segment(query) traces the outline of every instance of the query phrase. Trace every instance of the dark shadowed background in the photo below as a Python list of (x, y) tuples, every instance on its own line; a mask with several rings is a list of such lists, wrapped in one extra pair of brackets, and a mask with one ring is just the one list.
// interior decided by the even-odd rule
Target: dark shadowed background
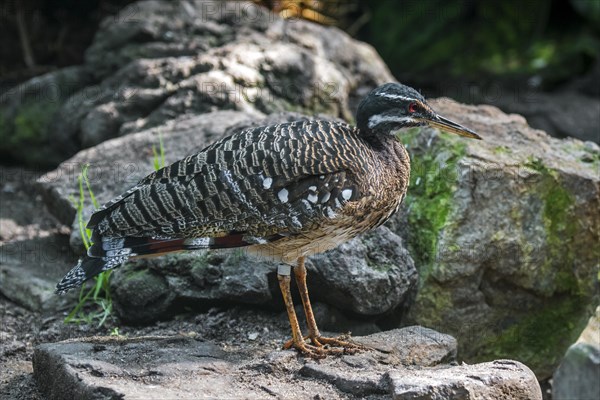
[[(599, 142), (600, 112), (600, 2), (595, 0), (542, 0), (493, 2), (468, 0), (384, 0), (375, 2), (364, 0), (335, 0), (284, 2), (256, 0), (266, 7), (279, 11), (287, 4), (289, 14), (300, 13), (305, 7), (317, 13), (305, 12), (303, 17), (338, 26), (356, 38), (373, 44), (398, 80), (419, 89), (428, 97), (448, 96), (465, 103), (484, 103), (496, 105), (505, 111), (523, 114), (531, 125), (558, 137), (574, 136), (584, 140)], [(63, 67), (82, 63), (85, 49), (89, 46), (102, 18), (114, 14), (132, 1), (104, 0), (7, 0), (0, 5), (0, 93), (32, 77)], [(4, 137), (6, 132), (0, 127), (2, 163), (19, 164), (28, 162), (15, 156), (18, 147), (44, 143), (33, 138)]]

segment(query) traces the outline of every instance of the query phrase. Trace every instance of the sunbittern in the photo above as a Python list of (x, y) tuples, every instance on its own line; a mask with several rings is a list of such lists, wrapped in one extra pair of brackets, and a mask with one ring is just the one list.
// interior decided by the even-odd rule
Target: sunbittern
[[(56, 292), (63, 293), (102, 272), (119, 266), (130, 258), (188, 250), (245, 247), (252, 253), (278, 260), (284, 265), (277, 272), (292, 330), (292, 339), (286, 345), (313, 357), (355, 349), (356, 345), (346, 341), (321, 336), (314, 319), (306, 283), (305, 257), (334, 248), (339, 244), (382, 224), (398, 209), (407, 191), (410, 169), (409, 155), (394, 134), (400, 128), (429, 125), (466, 137), (480, 139), (476, 133), (437, 114), (415, 89), (396, 83), (388, 83), (373, 90), (361, 101), (356, 115), (357, 127), (325, 120), (301, 121), (246, 129), (220, 140), (197, 153), (152, 173), (122, 195), (107, 203), (92, 215), (87, 226), (94, 231), (88, 254), (57, 285)], [(290, 268), (292, 264), (309, 327), (307, 339), (302, 335), (292, 302)]]

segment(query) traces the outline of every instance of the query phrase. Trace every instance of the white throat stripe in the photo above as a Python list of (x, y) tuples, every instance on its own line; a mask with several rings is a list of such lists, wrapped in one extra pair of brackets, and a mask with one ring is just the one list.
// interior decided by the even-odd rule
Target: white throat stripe
[(374, 115), (369, 118), (368, 127), (371, 129), (378, 125), (382, 123), (389, 122), (416, 122), (418, 121), (410, 117), (405, 116), (405, 117), (389, 115)]

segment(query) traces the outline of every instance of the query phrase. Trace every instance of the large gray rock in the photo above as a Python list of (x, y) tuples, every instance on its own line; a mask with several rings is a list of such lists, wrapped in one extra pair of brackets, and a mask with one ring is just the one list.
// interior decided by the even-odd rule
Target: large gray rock
[(392, 390), (392, 399), (397, 400), (408, 400), (421, 399), (425, 400), (466, 399), (496, 400), (507, 399), (542, 399), (542, 394), (538, 385), (532, 383), (536, 376), (529, 369), (519, 362), (507, 360), (499, 360), (491, 362), (471, 365), (465, 365), (421, 371), (417, 374), (408, 376), (404, 371), (390, 371), (387, 376)]
[[(382, 340), (386, 342), (383, 349), (364, 351), (359, 354), (328, 358), (317, 362), (297, 357), (294, 351), (270, 351), (263, 347), (254, 347), (243, 352), (228, 351), (226, 346), (184, 337), (93, 338), (40, 345), (36, 348), (33, 359), (34, 375), (43, 393), (52, 399), (141, 398), (155, 399), (174, 398), (187, 399), (202, 397), (219, 398), (263, 398), (267, 396), (304, 399), (314, 398), (315, 393), (330, 399), (364, 398), (431, 399), (453, 398), (541, 400), (540, 388), (532, 372), (526, 366), (514, 361), (502, 361), (473, 365), (451, 366), (457, 345), (452, 337), (419, 327), (412, 327), (375, 335), (355, 339), (366, 344), (382, 345)], [(298, 376), (303, 378), (299, 385)]]
[(598, 273), (600, 254), (600, 148), (596, 144), (573, 139), (559, 140), (530, 128), (521, 116), (505, 114), (492, 106), (465, 106), (443, 98), (433, 104), (440, 113), (451, 117), (481, 134), (483, 141), (469, 141), (432, 130), (412, 130), (399, 133), (413, 159), (413, 171), (404, 210), (389, 226), (406, 238), (420, 274), (419, 291), (410, 312), (410, 321), (453, 334), (459, 341), (459, 352), (467, 361), (488, 360), (499, 357), (516, 358), (530, 366), (540, 378), (548, 378), (589, 317), (586, 311), (598, 303)]
[(0, 154), (3, 159), (16, 160), (31, 167), (46, 169), (50, 166), (55, 166), (65, 158), (60, 153), (51, 147), (55, 139), (55, 134), (50, 127), (58, 111), (62, 106), (67, 107), (66, 102), (75, 94), (94, 81), (87, 68), (79, 66), (73, 66), (39, 76), (0, 93)]
[[(123, 320), (138, 323), (151, 321), (179, 311), (178, 305), (204, 307), (208, 304), (218, 304), (224, 301), (234, 303), (268, 305), (281, 303), (281, 296), (276, 276), (277, 264), (249, 257), (241, 250), (216, 252), (204, 251), (181, 255), (169, 255), (154, 259), (132, 262), (117, 270), (112, 277), (112, 288), (118, 311)], [(313, 300), (329, 304), (338, 309), (366, 316), (378, 316), (402, 306), (416, 283), (417, 277), (412, 260), (403, 246), (400, 238), (384, 227), (359, 238), (354, 239), (336, 249), (308, 259), (309, 285)]]
[[(495, 105), (510, 113), (518, 113), (524, 116), (532, 127), (543, 130), (553, 136), (561, 138), (574, 137), (584, 141), (592, 141), (600, 144), (600, 100), (597, 95), (595, 96), (565, 91), (553, 93), (541, 93), (537, 92), (527, 93), (520, 93), (515, 99), (514, 90), (502, 96), (492, 99), (491, 104)], [(589, 87), (599, 86), (594, 84)]]
[[(369, 45), (356, 41), (340, 30), (300, 20), (284, 21), (264, 8), (248, 2), (197, 1), (141, 1), (130, 5), (118, 14), (103, 21), (90, 48), (86, 52), (84, 65), (52, 74), (52, 89), (62, 96), (58, 102), (41, 95), (25, 103), (22, 88), (11, 89), (0, 103), (0, 137), (9, 137), (13, 125), (20, 129), (23, 137), (30, 131), (29, 123), (46, 138), (43, 155), (49, 163), (71, 156), (82, 148), (89, 147), (111, 138), (159, 125), (182, 114), (197, 115), (221, 109), (239, 110), (259, 115), (282, 111), (299, 111), (307, 114), (324, 113), (350, 120), (357, 103), (371, 88), (393, 79), (384, 63)], [(36, 87), (41, 78), (35, 78), (22, 87)], [(27, 153), (21, 148), (11, 149), (12, 154)], [(77, 77), (67, 80), (54, 78), (64, 75)], [(19, 114), (28, 120), (19, 124)], [(43, 94), (45, 87), (36, 89)]]
[(76, 256), (69, 246), (69, 228), (61, 224), (48, 212), (41, 197), (34, 190), (35, 181), (39, 174), (19, 168), (0, 167), (0, 294), (32, 311), (55, 310), (64, 300), (54, 295), (54, 282), (64, 274), (64, 265), (76, 261)]
[(597, 307), (595, 313), (590, 319), (586, 327), (577, 342), (570, 346), (563, 360), (553, 376), (552, 389), (553, 400), (581, 399), (597, 399), (600, 393), (600, 307)]

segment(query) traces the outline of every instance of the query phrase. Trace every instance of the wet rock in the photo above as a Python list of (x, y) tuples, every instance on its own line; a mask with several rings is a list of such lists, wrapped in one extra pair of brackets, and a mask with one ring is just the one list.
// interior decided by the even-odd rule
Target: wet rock
[(387, 226), (405, 238), (423, 280), (408, 320), (450, 333), (458, 339), (460, 355), (468, 361), (491, 359), (499, 356), (519, 359), (532, 368), (540, 379), (551, 375), (575, 335), (580, 331), (588, 317), (586, 309), (597, 304), (600, 211), (600, 149), (596, 144), (573, 139), (559, 140), (530, 128), (522, 117), (503, 113), (494, 107), (462, 105), (443, 98), (433, 104), (442, 115), (449, 116), (480, 133), (484, 141), (469, 141), (428, 129), (402, 132), (400, 136), (406, 144), (413, 160), (411, 183), (403, 211)]
[[(384, 352), (377, 350), (367, 350), (355, 355), (346, 355), (315, 361), (298, 357), (295, 351), (270, 351), (264, 347), (251, 347), (243, 351), (234, 351), (210, 342), (183, 337), (146, 337), (130, 338), (98, 337), (39, 345), (35, 350), (33, 361), (35, 378), (44, 394), (52, 398), (124, 398), (196, 398), (200, 396), (215, 398), (262, 398), (269, 396), (288, 398), (314, 398), (314, 394), (333, 399), (350, 398), (411, 398), (438, 399), (469, 394), (470, 398), (511, 399), (541, 399), (540, 389), (532, 372), (518, 362), (504, 361), (472, 365), (452, 366), (444, 362), (422, 364), (408, 355), (423, 351), (427, 354), (429, 346), (440, 347), (430, 339), (436, 337), (445, 344), (449, 355), (457, 351), (452, 337), (418, 327), (389, 332), (389, 349)], [(382, 339), (367, 337), (357, 338), (364, 343)], [(389, 363), (390, 356), (395, 362)]]
[(597, 307), (594, 317), (592, 316), (577, 342), (569, 347), (561, 363), (553, 376), (552, 389), (552, 395), (554, 400), (579, 399), (595, 399), (600, 393), (600, 381), (598, 378), (600, 375), (600, 307)]

